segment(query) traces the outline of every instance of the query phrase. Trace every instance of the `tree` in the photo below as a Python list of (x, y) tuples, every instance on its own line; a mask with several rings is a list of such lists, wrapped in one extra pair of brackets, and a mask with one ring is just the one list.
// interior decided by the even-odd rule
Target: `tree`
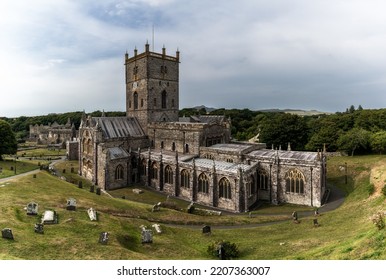
[(375, 151), (379, 153), (380, 154), (384, 153), (386, 150), (386, 131), (384, 130), (372, 134), (370, 141), (370, 145), (373, 151)]
[(338, 147), (340, 150), (344, 150), (351, 153), (351, 156), (353, 156), (355, 151), (359, 148), (363, 148), (365, 149), (368, 147), (370, 140), (371, 133), (368, 131), (361, 128), (354, 128), (342, 134), (337, 141)]
[(17, 151), (17, 143), (15, 135), (11, 128), (11, 126), (6, 121), (2, 120), (0, 120), (0, 160), (2, 160), (2, 155), (7, 154), (15, 154)]
[(311, 151), (315, 151), (318, 149), (322, 149), (325, 144), (329, 151), (334, 151), (338, 148), (336, 143), (341, 133), (342, 133), (335, 122), (324, 122), (322, 127), (318, 131), (313, 133), (311, 137), (306, 146), (306, 149)]
[(304, 118), (297, 115), (278, 113), (280, 114), (273, 114), (263, 120), (260, 126), (260, 134), (262, 142), (266, 143), (269, 148), (272, 144), (276, 147), (281, 146), (284, 150), (290, 142), (291, 148), (295, 150), (303, 150), (305, 145), (308, 141), (308, 129), (307, 124)]

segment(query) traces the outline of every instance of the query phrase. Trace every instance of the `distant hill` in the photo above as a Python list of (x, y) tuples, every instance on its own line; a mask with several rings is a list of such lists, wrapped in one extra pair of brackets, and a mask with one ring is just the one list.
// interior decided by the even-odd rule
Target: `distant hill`
[(281, 112), (285, 113), (294, 114), (302, 116), (320, 115), (324, 114), (328, 115), (333, 113), (328, 112), (324, 112), (316, 110), (311, 110), (293, 109), (260, 109), (262, 110), (257, 110), (255, 111), (266, 112)]
[(192, 107), (192, 109), (201, 110), (201, 109), (205, 109), (207, 113), (208, 112), (211, 112), (215, 110), (217, 110), (217, 108), (207, 107), (205, 105), (202, 105), (198, 106)]

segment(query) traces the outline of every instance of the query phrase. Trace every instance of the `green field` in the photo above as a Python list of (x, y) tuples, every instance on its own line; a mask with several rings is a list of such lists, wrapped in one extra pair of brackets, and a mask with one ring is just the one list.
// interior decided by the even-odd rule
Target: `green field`
[[(386, 158), (382, 156), (362, 156), (358, 157), (339, 157), (328, 159), (328, 181), (345, 191), (347, 196), (343, 205), (334, 211), (323, 213), (317, 218), (321, 227), (313, 227), (312, 216), (300, 219), (300, 224), (295, 224), (289, 219), (292, 209), (310, 210), (307, 208), (290, 205), (263, 207), (254, 212), (251, 218), (247, 214), (214, 216), (201, 216), (164, 208), (159, 212), (152, 212), (151, 207), (154, 202), (166, 200), (165, 196), (144, 189), (144, 193), (139, 195), (133, 194), (132, 187), (111, 192), (113, 198), (105, 194), (98, 195), (89, 191), (86, 187), (80, 188), (42, 171), (36, 177), (30, 176), (0, 184), (1, 209), (0, 214), (0, 228), (12, 228), (15, 240), (0, 239), (0, 259), (105, 259), (213, 259), (207, 252), (208, 246), (215, 241), (226, 240), (238, 244), (241, 259), (386, 259), (385, 240), (385, 229), (379, 230), (374, 226), (370, 218), (374, 213), (385, 210), (385, 198), (381, 193), (381, 187), (385, 184)], [(34, 224), (40, 221), (40, 216), (27, 216), (24, 208), (30, 200), (39, 203), (39, 214), (46, 209), (56, 210), (59, 215), (59, 223), (55, 225), (46, 225), (42, 235), (34, 233)], [(150, 228), (153, 223), (161, 224), (163, 234), (154, 233), (152, 244), (141, 244), (139, 226), (144, 225)], [(78, 203), (77, 211), (65, 210), (66, 200), (71, 197), (76, 198)], [(89, 221), (86, 211), (91, 206), (99, 212), (99, 221)], [(110, 232), (108, 245), (98, 244), (99, 234), (104, 231)], [(56, 168), (62, 172), (64, 168), (66, 176), (70, 173), (71, 162), (66, 162)], [(212, 225), (212, 234), (208, 236), (202, 234), (201, 229), (204, 224)], [(187, 202), (169, 198), (178, 208), (185, 209)], [(348, 167), (348, 179), (345, 185), (345, 174), (338, 168), (346, 163)], [(372, 195), (369, 194), (369, 184), (374, 184)], [(77, 174), (72, 174), (74, 181)]]

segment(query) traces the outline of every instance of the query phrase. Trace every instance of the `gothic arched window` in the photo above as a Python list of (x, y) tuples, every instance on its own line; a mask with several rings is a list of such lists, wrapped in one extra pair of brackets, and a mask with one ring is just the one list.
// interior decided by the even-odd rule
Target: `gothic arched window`
[(158, 166), (156, 162), (154, 162), (151, 167), (151, 178), (157, 180), (158, 178)]
[(190, 179), (189, 172), (185, 169), (181, 171), (181, 187), (185, 188), (189, 188), (190, 186)]
[(259, 169), (258, 171), (257, 182), (258, 188), (263, 190), (267, 190), (269, 186), (269, 178), (266, 171), (263, 169)]
[(201, 173), (198, 178), (198, 192), (208, 193), (209, 189), (209, 179), (205, 173)]
[(165, 183), (169, 184), (173, 184), (173, 171), (172, 169), (169, 165), (165, 167)]
[(115, 180), (120, 180), (124, 179), (124, 169), (122, 165), (118, 165), (115, 170)]
[(219, 197), (225, 198), (227, 199), (231, 199), (232, 195), (231, 194), (231, 188), (229, 180), (227, 178), (223, 177), (219, 182)]
[(296, 169), (294, 169), (289, 171), (288, 171), (285, 176), (286, 184), (286, 192), (292, 193), (303, 194), (304, 192), (304, 186), (305, 178), (303, 174), (303, 173)]

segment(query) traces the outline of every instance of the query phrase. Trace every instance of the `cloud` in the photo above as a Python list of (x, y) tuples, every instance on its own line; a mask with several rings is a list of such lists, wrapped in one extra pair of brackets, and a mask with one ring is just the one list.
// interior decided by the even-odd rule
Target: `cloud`
[(0, 36), (0, 91), (6, 108), (2, 107), (0, 115), (13, 116), (85, 109), (90, 111), (99, 109), (124, 110), (123, 54), (126, 50), (132, 55), (134, 47), (143, 52), (146, 40), (155, 45), (151, 48), (159, 52), (164, 44), (168, 54), (174, 55), (177, 47), (181, 52), (180, 83), (180, 108), (204, 104), (216, 107), (283, 108), (292, 107), (333, 111), (344, 110), (352, 104), (360, 104), (366, 108), (378, 108), (385, 104), (386, 58), (382, 55), (386, 45), (385, 33), (386, 19), (383, 14), (386, 4), (382, 1), (352, 0), (348, 6), (346, 1), (319, 0), (269, 1), (264, 0), (248, 1), (165, 1), (155, 0), (109, 1), (35, 0), (33, 5), (27, 5), (21, 0), (7, 0), (0, 3), (0, 22), (2, 29)]

